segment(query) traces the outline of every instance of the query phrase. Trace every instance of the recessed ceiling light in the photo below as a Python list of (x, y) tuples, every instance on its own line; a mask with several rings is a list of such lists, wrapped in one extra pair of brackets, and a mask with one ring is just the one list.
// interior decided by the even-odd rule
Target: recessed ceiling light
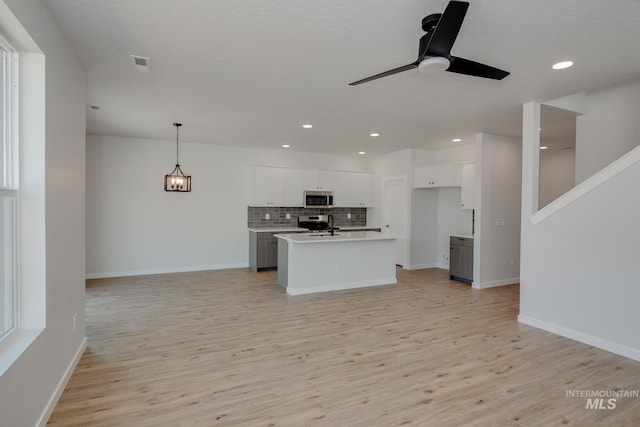
[(358, 153), (359, 155), (363, 155), (367, 153), (363, 151), (359, 151)]
[(308, 129), (312, 128), (312, 125), (310, 124), (303, 124), (302, 127), (306, 129)]
[(463, 140), (460, 138), (456, 138), (452, 139), (452, 142), (460, 142)]
[(288, 144), (283, 144), (282, 147), (285, 148), (290, 148), (290, 145)]
[(545, 150), (549, 148), (546, 146), (540, 146), (540, 150)]
[(555, 70), (559, 70), (568, 68), (572, 66), (574, 62), (570, 61), (563, 61), (555, 64), (551, 67)]
[(377, 133), (371, 133), (370, 136), (373, 137), (377, 137), (381, 134)]

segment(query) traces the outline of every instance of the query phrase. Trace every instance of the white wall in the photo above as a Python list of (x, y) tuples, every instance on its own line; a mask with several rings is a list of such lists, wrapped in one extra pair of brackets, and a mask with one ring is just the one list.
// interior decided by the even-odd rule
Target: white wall
[(542, 150), (540, 154), (540, 170), (539, 174), (540, 178), (539, 187), (539, 206), (543, 207), (573, 188), (575, 184), (575, 148), (570, 149), (550, 150)]
[[(252, 167), (257, 164), (351, 170), (366, 170), (364, 159), (301, 153), (283, 150), (263, 150), (192, 143), (180, 141), (180, 163), (184, 172), (192, 176), (192, 193), (170, 193), (163, 190), (163, 178), (175, 165), (175, 141), (158, 141), (94, 135), (87, 135), (87, 277), (118, 276), (180, 271), (241, 267), (248, 266), (247, 209)], [(174, 132), (168, 123), (168, 136)]]
[(520, 139), (478, 133), (476, 144), (476, 176), (479, 180), (476, 186), (476, 231), (474, 243), (474, 276), (473, 287), (482, 288), (515, 283), (519, 282), (520, 246), (520, 213), (522, 161), (522, 144)]
[(640, 180), (640, 147), (583, 183), (557, 201), (536, 213), (524, 218), (522, 232), (523, 254), (520, 310), (519, 321), (640, 361), (640, 335), (637, 328), (640, 323), (638, 274), (637, 270), (640, 208), (640, 198), (632, 196), (637, 193), (637, 184)]
[(640, 80), (588, 93), (586, 97), (586, 114), (577, 117), (576, 126), (576, 183), (580, 183), (601, 169), (640, 144), (640, 121), (637, 116), (640, 109)]
[[(30, 281), (35, 275), (39, 283), (22, 298), (27, 301), (33, 299), (43, 301), (43, 329), (31, 344), (0, 378), (0, 424), (10, 426), (29, 426), (44, 424), (84, 346), (85, 179), (85, 114), (86, 84), (85, 75), (46, 8), (39, 0), (0, 0), (2, 29), (7, 31), (6, 23), (12, 12), (45, 56), (44, 62), (28, 55), (23, 57), (30, 66), (39, 65), (39, 69), (30, 68), (31, 77), (45, 71), (44, 94), (44, 109), (37, 105), (23, 106), (30, 110), (24, 112), (28, 118), (46, 114), (46, 121), (27, 122), (22, 136), (29, 141), (22, 169), (25, 203), (29, 208), (23, 212), (38, 233), (37, 237), (29, 230), (23, 230), (22, 239), (36, 251), (27, 253), (22, 260), (24, 272), (23, 281)], [(25, 96), (37, 96), (37, 88), (27, 87)], [(73, 317), (77, 312), (77, 329), (73, 331)], [(44, 142), (44, 153), (41, 145), (31, 143), (39, 139)], [(22, 83), (34, 82), (32, 77)], [(30, 316), (35, 325), (41, 324)]]

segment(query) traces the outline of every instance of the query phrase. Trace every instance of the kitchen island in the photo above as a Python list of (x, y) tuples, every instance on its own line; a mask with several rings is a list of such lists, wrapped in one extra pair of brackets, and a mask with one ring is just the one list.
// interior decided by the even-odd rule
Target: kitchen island
[(397, 283), (395, 265), (396, 252), (395, 237), (374, 231), (364, 231), (344, 232), (340, 231), (331, 236), (329, 232), (310, 234), (278, 234), (274, 236), (278, 239), (278, 283), (286, 289), (288, 294), (295, 295), (381, 285)]

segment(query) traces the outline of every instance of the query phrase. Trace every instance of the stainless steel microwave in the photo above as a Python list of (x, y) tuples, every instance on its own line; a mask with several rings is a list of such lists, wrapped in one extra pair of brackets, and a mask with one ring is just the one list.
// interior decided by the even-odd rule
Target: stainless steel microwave
[(331, 191), (304, 191), (304, 208), (332, 208), (333, 206), (334, 193)]

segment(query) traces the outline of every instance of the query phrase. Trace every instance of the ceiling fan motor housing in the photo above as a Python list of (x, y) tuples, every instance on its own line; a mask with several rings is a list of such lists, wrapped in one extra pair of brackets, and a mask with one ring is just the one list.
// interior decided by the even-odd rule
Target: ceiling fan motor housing
[(421, 23), (423, 31), (428, 32), (429, 32), (435, 28), (439, 21), (442, 15), (442, 13), (434, 13), (436, 14), (431, 14), (422, 19), (422, 23)]

